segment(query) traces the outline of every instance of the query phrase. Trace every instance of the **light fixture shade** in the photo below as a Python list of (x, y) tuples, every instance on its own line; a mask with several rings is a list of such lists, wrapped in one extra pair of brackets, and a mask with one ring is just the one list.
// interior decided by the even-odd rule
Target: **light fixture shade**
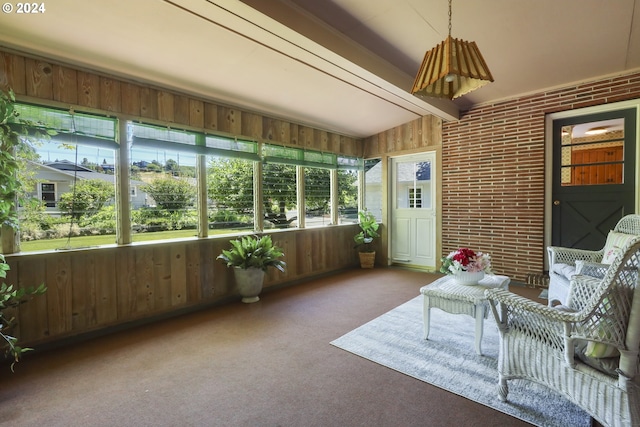
[(478, 88), (494, 80), (475, 42), (469, 42), (453, 38), (449, 36), (444, 41), (426, 53), (423, 61), (415, 80), (411, 93), (417, 95), (431, 97), (454, 99)]
[(602, 134), (607, 133), (608, 129), (608, 127), (598, 126), (600, 127), (595, 127), (591, 128), (586, 131), (585, 130), (585, 135), (598, 135)]

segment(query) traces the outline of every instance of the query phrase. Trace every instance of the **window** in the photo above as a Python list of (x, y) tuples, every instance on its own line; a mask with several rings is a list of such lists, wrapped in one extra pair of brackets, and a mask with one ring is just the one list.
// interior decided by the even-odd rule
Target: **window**
[[(119, 158), (129, 158), (129, 177), (122, 202), (128, 204), (132, 241), (161, 240), (275, 228), (314, 227), (332, 224), (335, 217), (341, 223), (356, 223), (359, 203), (359, 177), (364, 167), (362, 159), (339, 156), (335, 154), (256, 142), (245, 139), (142, 123), (127, 122), (126, 142), (117, 143), (118, 123), (116, 119), (95, 115), (24, 104), (19, 104), (17, 108), (22, 118), (57, 132), (50, 140), (40, 141), (36, 150), (21, 157), (25, 197), (19, 199), (22, 251), (62, 249), (112, 244), (120, 239), (116, 236), (118, 203), (115, 184), (120, 172), (116, 160), (117, 150), (125, 150)], [(263, 216), (259, 225), (255, 223), (258, 209)], [(256, 199), (257, 190), (261, 191), (261, 200)]]
[(330, 170), (322, 168), (304, 167), (304, 186), (305, 223), (305, 227), (314, 227), (327, 225), (331, 224), (331, 183)]
[(615, 119), (602, 122), (583, 123), (576, 125), (563, 126), (561, 130), (561, 180), (562, 186), (577, 186), (623, 184), (624, 148), (624, 119)]
[(279, 163), (266, 163), (263, 167), (263, 204), (265, 221), (264, 228), (289, 228), (298, 226), (297, 187), (296, 188), (297, 178), (296, 166)]
[(254, 170), (253, 161), (227, 158), (216, 156), (207, 156), (207, 188), (208, 200), (207, 207), (209, 228), (211, 233), (215, 233), (254, 230)]
[(395, 191), (396, 193), (396, 208), (431, 209), (431, 162), (399, 161), (396, 164)]
[(422, 206), (422, 188), (420, 187), (412, 187), (414, 188), (409, 188), (409, 207), (412, 208), (421, 208)]
[[(146, 193), (144, 205), (132, 211), (132, 221), (134, 240), (165, 239), (188, 237), (213, 233), (228, 233), (254, 229), (253, 163), (259, 160), (256, 142), (177, 129), (143, 124), (132, 124), (132, 177), (135, 171), (144, 185), (139, 186), (140, 191)], [(197, 198), (200, 183), (206, 190), (206, 206), (207, 218), (202, 221), (199, 217)], [(205, 227), (208, 231), (199, 230), (200, 226)]]
[(349, 157), (337, 156), (337, 180), (338, 218), (339, 224), (357, 223), (358, 219), (359, 181), (358, 176), (364, 165), (361, 159)]
[(364, 161), (364, 174), (365, 196), (365, 200), (364, 207), (374, 215), (378, 221), (382, 221), (382, 166), (381, 159), (370, 159)]
[(161, 240), (196, 236), (198, 227), (198, 215), (196, 207), (197, 186), (195, 173), (196, 155), (183, 151), (178, 150), (154, 149), (146, 146), (138, 147), (134, 144), (131, 150), (130, 160), (131, 164), (130, 187), (138, 187), (137, 196), (131, 198), (130, 206), (131, 212), (132, 241)]
[(55, 185), (54, 183), (41, 183), (41, 199), (43, 202), (45, 207), (50, 208), (56, 207), (56, 201), (57, 201)]
[(17, 103), (16, 108), (22, 118), (37, 123), (42, 127), (57, 132), (50, 139), (37, 142), (34, 153), (23, 153), (20, 161), (24, 163), (20, 179), (26, 185), (19, 209), (21, 248), (23, 252), (39, 250), (67, 249), (113, 243), (116, 230), (115, 215), (115, 178), (112, 168), (103, 166), (115, 164), (115, 151), (119, 145), (115, 142), (117, 121), (113, 119), (100, 116)]
[(209, 135), (205, 139), (207, 149), (211, 154), (207, 156), (206, 168), (207, 172), (207, 190), (208, 200), (207, 204), (208, 224), (211, 233), (230, 233), (257, 229), (254, 222), (255, 218), (254, 182), (259, 178), (255, 176), (255, 162), (260, 159), (257, 153), (258, 147), (257, 142)]

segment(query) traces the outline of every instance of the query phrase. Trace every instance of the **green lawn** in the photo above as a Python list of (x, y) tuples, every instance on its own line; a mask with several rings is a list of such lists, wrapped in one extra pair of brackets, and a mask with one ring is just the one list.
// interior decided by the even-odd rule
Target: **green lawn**
[[(21, 242), (20, 247), (22, 252), (44, 251), (48, 250), (80, 248), (113, 244), (115, 244), (115, 235), (99, 235), (97, 236), (86, 236), (72, 237), (69, 243), (67, 238), (38, 240)], [(197, 230), (177, 230), (175, 231), (169, 231), (138, 233), (133, 235), (133, 242), (138, 242), (156, 240), (164, 240), (184, 238), (197, 236)], [(221, 230), (209, 230), (209, 235), (218, 234), (227, 234), (247, 230), (239, 230), (223, 229)]]

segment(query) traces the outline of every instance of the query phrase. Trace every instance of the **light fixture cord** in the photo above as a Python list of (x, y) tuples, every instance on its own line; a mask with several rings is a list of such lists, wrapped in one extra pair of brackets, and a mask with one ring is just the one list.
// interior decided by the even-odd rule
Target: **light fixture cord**
[(452, 23), (452, 0), (449, 0), (448, 5), (449, 3), (449, 10), (448, 14), (449, 18), (449, 26), (448, 24), (449, 37), (451, 37), (451, 32), (452, 26), (451, 21)]

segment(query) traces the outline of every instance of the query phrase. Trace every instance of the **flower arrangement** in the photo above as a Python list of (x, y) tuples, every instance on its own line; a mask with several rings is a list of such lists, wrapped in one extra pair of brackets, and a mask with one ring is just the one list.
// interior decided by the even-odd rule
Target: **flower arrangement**
[(491, 264), (490, 255), (480, 252), (475, 252), (468, 248), (461, 248), (451, 252), (448, 256), (441, 259), (442, 265), (440, 272), (447, 274), (455, 274), (460, 271), (473, 272), (478, 272), (482, 271), (488, 274), (491, 274)]

